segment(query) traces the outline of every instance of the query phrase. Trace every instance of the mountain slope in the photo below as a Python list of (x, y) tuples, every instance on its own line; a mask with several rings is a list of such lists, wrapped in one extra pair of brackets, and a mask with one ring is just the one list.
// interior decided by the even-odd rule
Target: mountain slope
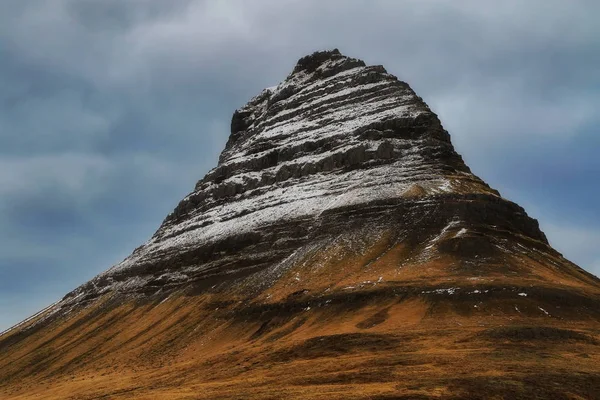
[(210, 171), (164, 221), (153, 237), (120, 263), (69, 294), (38, 315), (0, 336), (0, 395), (9, 398), (281, 398), (390, 398), (490, 398), (490, 392), (501, 398), (595, 398), (600, 391), (600, 282), (551, 248), (536, 221), (473, 174), (453, 148), (449, 136), (434, 113), (408, 86), (379, 66), (368, 66), (335, 50), (304, 56), (284, 82), (259, 94), (233, 115), (230, 138), (216, 168)]

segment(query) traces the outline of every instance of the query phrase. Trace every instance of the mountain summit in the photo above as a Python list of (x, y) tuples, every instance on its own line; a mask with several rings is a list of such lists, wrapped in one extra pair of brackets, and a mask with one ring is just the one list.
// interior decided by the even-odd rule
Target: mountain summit
[(457, 153), (438, 118), (412, 89), (380, 66), (370, 66), (335, 50), (314, 53), (300, 59), (289, 76), (281, 84), (264, 90), (233, 114), (230, 137), (216, 167), (207, 173), (167, 217), (152, 238), (120, 263), (66, 295), (63, 299), (0, 336), (0, 394), (5, 398), (66, 398), (168, 398), (221, 399), (248, 398), (357, 399), (488, 398), (491, 392), (502, 398), (594, 398), (600, 391), (600, 282), (553, 250), (535, 220), (472, 173)]

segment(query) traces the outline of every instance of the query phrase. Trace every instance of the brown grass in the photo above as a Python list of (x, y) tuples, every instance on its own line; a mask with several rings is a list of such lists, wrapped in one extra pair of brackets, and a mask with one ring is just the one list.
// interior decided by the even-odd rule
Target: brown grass
[[(339, 246), (307, 257), (272, 286), (253, 299), (242, 299), (238, 291), (187, 296), (182, 291), (159, 304), (161, 299), (114, 304), (105, 299), (37, 331), (19, 336), (18, 330), (0, 338), (0, 399), (421, 399), (600, 399), (600, 290), (590, 282), (560, 270), (554, 271), (540, 260), (517, 258), (506, 261), (517, 267), (529, 266), (532, 274), (521, 278), (487, 272), (477, 280), (468, 279), (474, 275), (456, 274), (458, 262), (447, 255), (425, 262), (411, 259), (410, 251), (387, 236), (358, 256)], [(462, 288), (451, 295), (441, 290), (450, 287)], [(528, 297), (516, 295), (520, 291), (527, 291)]]

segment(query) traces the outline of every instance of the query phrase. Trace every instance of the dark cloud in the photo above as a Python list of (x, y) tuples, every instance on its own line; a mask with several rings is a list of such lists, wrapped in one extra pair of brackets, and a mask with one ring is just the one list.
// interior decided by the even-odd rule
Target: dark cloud
[(600, 274), (598, 206), (594, 202), (600, 191), (594, 184), (600, 171), (597, 154), (599, 118), (594, 106), (600, 101), (600, 31), (596, 21), (600, 6), (596, 1), (545, 0), (490, 2), (481, 1), (409, 0), (287, 1), (145, 0), (26, 0), (0, 3), (0, 224), (0, 328), (19, 320), (116, 262), (149, 237), (175, 204), (214, 163), (227, 138), (231, 113), (263, 88), (282, 81), (299, 57), (318, 49), (334, 48), (372, 64), (381, 64), (407, 82), (434, 108), (452, 135), (454, 143), (475, 172), (538, 218), (555, 246), (587, 269)]

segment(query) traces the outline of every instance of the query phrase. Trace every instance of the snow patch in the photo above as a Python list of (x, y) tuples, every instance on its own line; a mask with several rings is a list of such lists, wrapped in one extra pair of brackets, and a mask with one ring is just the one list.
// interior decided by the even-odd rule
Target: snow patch
[(546, 310), (541, 307), (538, 306), (538, 309), (545, 313), (547, 316), (551, 316), (550, 315)]
[(437, 289), (429, 291), (423, 291), (420, 293), (424, 294), (428, 294), (432, 293), (439, 294), (447, 294), (452, 295), (458, 290), (460, 290), (460, 288), (456, 287), (450, 287), (452, 288), (438, 289)]

